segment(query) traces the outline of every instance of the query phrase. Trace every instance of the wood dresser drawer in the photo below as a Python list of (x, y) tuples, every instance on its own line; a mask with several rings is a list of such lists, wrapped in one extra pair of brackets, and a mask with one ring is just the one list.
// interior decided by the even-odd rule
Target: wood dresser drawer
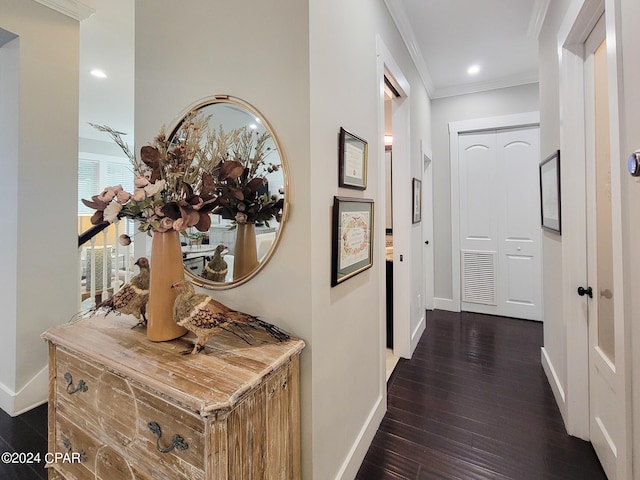
[[(78, 439), (71, 439), (75, 449), (90, 452), (105, 445), (110, 445), (126, 458), (136, 457), (139, 464), (146, 467), (147, 472), (153, 472), (160, 465), (167, 478), (188, 479), (204, 478), (203, 467), (204, 423), (202, 418), (176, 406), (138, 386), (133, 385), (126, 379), (77, 355), (58, 349), (56, 353), (56, 387), (57, 411), (61, 418), (72, 419), (75, 430), (66, 422), (62, 424)], [(164, 453), (160, 450), (168, 450), (171, 446), (174, 435), (181, 439), (173, 449)], [(64, 438), (59, 436), (57, 446), (59, 451), (65, 451)], [(78, 441), (87, 439), (88, 434), (95, 444)], [(89, 455), (88, 463), (95, 463), (95, 455)]]
[(299, 421), (299, 355), (305, 343), (296, 339), (280, 342), (258, 334), (252, 347), (229, 334), (215, 337), (200, 355), (180, 355), (192, 338), (157, 343), (147, 341), (143, 331), (130, 329), (136, 322), (134, 317), (96, 317), (54, 328), (42, 335), (49, 341), (50, 357), (49, 451), (73, 454), (76, 461), (55, 463), (50, 466), (50, 479), (144, 480), (149, 479), (175, 480), (298, 479), (300, 474)]

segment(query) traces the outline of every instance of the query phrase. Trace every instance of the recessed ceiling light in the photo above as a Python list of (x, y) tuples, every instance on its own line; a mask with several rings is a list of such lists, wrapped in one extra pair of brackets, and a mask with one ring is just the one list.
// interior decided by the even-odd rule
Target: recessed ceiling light
[(90, 71), (91, 75), (92, 75), (98, 78), (106, 78), (107, 76), (105, 72), (103, 70), (99, 69), (95, 68), (97, 69), (93, 69)]
[(478, 72), (479, 74), (480, 69), (479, 65), (472, 65), (467, 69), (467, 73), (470, 75), (476, 75)]

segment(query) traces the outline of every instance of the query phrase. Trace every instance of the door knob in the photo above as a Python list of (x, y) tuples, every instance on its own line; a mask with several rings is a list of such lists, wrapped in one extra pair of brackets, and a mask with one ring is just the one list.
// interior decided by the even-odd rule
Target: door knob
[(593, 298), (593, 294), (592, 287), (590, 287), (590, 286), (585, 289), (584, 287), (580, 286), (577, 290), (578, 295), (583, 296), (586, 294), (589, 298)]

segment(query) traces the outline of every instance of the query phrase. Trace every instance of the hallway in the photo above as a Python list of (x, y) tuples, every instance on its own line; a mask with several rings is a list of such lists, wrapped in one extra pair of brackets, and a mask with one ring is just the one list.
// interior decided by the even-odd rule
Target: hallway
[(568, 436), (540, 362), (543, 333), (542, 323), (468, 313), (429, 311), (427, 318), (427, 328), (411, 360), (401, 360), (388, 383), (388, 410), (360, 469), (357, 480), (401, 479), (422, 480), (448, 479), (537, 480), (606, 479), (590, 443)]

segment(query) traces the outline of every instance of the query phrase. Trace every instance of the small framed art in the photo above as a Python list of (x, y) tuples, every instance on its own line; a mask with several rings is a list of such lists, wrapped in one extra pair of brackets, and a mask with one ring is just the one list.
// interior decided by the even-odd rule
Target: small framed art
[(331, 286), (335, 286), (344, 281), (371, 267), (373, 256), (373, 247), (374, 203), (372, 199), (341, 197), (335, 196), (333, 208), (332, 243), (332, 265)]
[(368, 145), (366, 141), (352, 134), (341, 127), (339, 137), (339, 186), (342, 187), (365, 190), (367, 185), (367, 167)]
[(414, 178), (412, 180), (412, 196), (413, 200), (412, 207), (412, 223), (417, 223), (421, 222), (422, 198), (421, 184), (421, 180)]
[(543, 229), (556, 233), (561, 234), (561, 228), (560, 165), (560, 149), (555, 152), (540, 163), (540, 188), (541, 210), (541, 223)]

